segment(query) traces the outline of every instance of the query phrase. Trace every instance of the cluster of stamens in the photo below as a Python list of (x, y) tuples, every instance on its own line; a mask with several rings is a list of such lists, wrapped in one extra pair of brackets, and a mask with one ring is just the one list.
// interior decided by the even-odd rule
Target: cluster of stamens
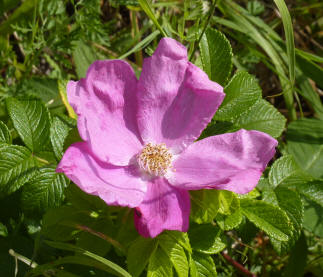
[(169, 168), (171, 167), (172, 158), (172, 154), (169, 151), (164, 143), (155, 145), (151, 143), (148, 143), (143, 149), (139, 155), (138, 156), (138, 161), (139, 165), (143, 170), (152, 175), (157, 176), (164, 176)]

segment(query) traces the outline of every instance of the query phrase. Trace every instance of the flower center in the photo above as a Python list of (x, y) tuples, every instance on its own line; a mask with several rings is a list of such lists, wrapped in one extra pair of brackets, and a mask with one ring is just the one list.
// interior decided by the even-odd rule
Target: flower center
[(138, 157), (138, 161), (139, 165), (143, 170), (152, 175), (157, 176), (164, 176), (169, 168), (171, 167), (172, 157), (172, 155), (164, 143), (155, 145), (151, 143), (148, 143), (143, 149), (139, 155)]

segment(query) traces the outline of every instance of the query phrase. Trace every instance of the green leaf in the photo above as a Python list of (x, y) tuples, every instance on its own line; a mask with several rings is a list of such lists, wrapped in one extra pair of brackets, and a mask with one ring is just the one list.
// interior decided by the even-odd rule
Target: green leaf
[(189, 267), (186, 255), (184, 249), (173, 237), (168, 234), (170, 233), (164, 233), (158, 237), (158, 242), (160, 246), (168, 255), (179, 277), (184, 277), (188, 276), (189, 268)]
[(219, 207), (219, 213), (226, 215), (230, 215), (238, 209), (240, 205), (239, 204), (239, 200), (233, 192), (224, 190), (220, 190), (218, 191)]
[(189, 232), (189, 236), (192, 248), (195, 251), (206, 254), (216, 254), (222, 251), (226, 246), (221, 240), (220, 236), (221, 232), (221, 230), (217, 227), (210, 224), (203, 224), (201, 225), (195, 225), (190, 228)]
[(157, 241), (152, 239), (140, 237), (138, 237), (132, 244), (129, 248), (127, 256), (127, 261), (128, 269), (131, 275), (134, 277), (140, 276), (143, 271), (148, 263), (149, 259), (152, 254), (156, 249), (157, 245)]
[(65, 139), (66, 139), (68, 135), (70, 130), (75, 126), (75, 121), (72, 119), (67, 117), (61, 116), (54, 116), (52, 124), (50, 130), (50, 139), (52, 144), (53, 150), (57, 159), (59, 160), (62, 158), (64, 146)]
[(26, 148), (22, 146), (19, 146), (0, 144), (0, 195), (5, 195), (10, 194), (17, 190), (21, 187), (32, 178), (35, 172), (35, 166), (36, 164), (31, 152)]
[(93, 259), (94, 260), (104, 265), (109, 268), (109, 272), (111, 272), (110, 270), (113, 270), (114, 275), (118, 276), (131, 277), (131, 275), (118, 265), (102, 257), (83, 249), (79, 247), (77, 247), (71, 244), (66, 243), (49, 241), (45, 240), (45, 243), (52, 247), (59, 249), (70, 251), (72, 251), (83, 255)]
[(218, 212), (220, 206), (219, 199), (219, 191), (215, 190), (201, 190), (199, 191), (192, 191), (190, 192), (191, 198), (191, 202), (192, 208), (190, 216), (191, 216), (191, 219), (200, 224), (201, 223), (207, 223), (212, 222), (214, 218)]
[(297, 185), (296, 188), (299, 192), (307, 198), (315, 202), (323, 207), (323, 181), (319, 180), (315, 180), (315, 181), (305, 183)]
[(52, 208), (60, 206), (63, 200), (64, 196), (64, 188), (67, 186), (68, 182), (64, 175), (55, 172), (55, 168), (51, 167), (43, 167), (38, 170), (36, 176), (23, 187), (21, 198), (23, 210), (28, 214), (36, 214), (41, 215), (50, 208)]
[(230, 75), (232, 68), (232, 49), (230, 43), (222, 33), (214, 29), (208, 28), (202, 37), (199, 45), (203, 67), (203, 69), (207, 74), (211, 80), (223, 85), (221, 86), (225, 85), (227, 80)]
[(47, 108), (42, 104), (40, 100), (18, 100), (14, 98), (7, 98), (6, 101), (8, 111), (13, 124), (19, 135), (29, 149), (33, 152), (38, 152), (42, 150), (47, 150), (49, 143), (49, 135), (50, 123), (49, 114)]
[(323, 237), (323, 207), (310, 200), (304, 200), (304, 227), (311, 232), (320, 237)]
[(291, 224), (285, 212), (278, 207), (260, 200), (246, 199), (241, 199), (240, 201), (242, 213), (252, 222), (259, 228), (263, 230), (270, 236), (280, 241), (288, 241), (290, 237), (291, 233)]
[(323, 177), (322, 165), (323, 163), (323, 120), (305, 118), (292, 122), (288, 127), (286, 136), (287, 142), (287, 151), (294, 157), (296, 162), (302, 169), (310, 174), (314, 177), (319, 178)]
[(272, 239), (273, 244), (275, 248), (279, 254), (287, 253), (299, 238), (302, 228), (303, 223), (304, 211), (303, 204), (299, 195), (296, 191), (293, 191), (285, 187), (279, 187), (274, 190), (274, 194), (276, 199), (277, 205), (279, 207), (284, 211), (285, 211), (291, 223), (292, 227), (291, 239), (287, 242), (283, 242)]
[(85, 78), (86, 76), (87, 71), (91, 64), (96, 60), (98, 60), (98, 58), (96, 54), (93, 49), (82, 41), (78, 41), (75, 48), (73, 52), (73, 59), (74, 59), (77, 76), (80, 78)]
[(172, 263), (170, 259), (167, 254), (166, 254), (162, 248), (158, 247), (154, 252), (150, 258), (148, 268), (147, 277), (171, 277), (173, 276)]
[(282, 133), (285, 127), (286, 120), (284, 116), (272, 105), (263, 99), (259, 99), (254, 105), (243, 113), (236, 119), (232, 121), (238, 129), (243, 128), (247, 130), (256, 130), (264, 132), (270, 135), (275, 138), (279, 137)]
[(307, 174), (302, 171), (295, 162), (292, 156), (286, 155), (276, 160), (272, 166), (269, 173), (269, 182), (272, 186), (276, 187), (279, 185), (296, 185), (304, 183), (312, 180), (313, 178)]
[(216, 113), (214, 119), (222, 121), (230, 121), (238, 117), (247, 110), (261, 98), (261, 89), (258, 84), (255, 78), (251, 75), (246, 72), (242, 71), (233, 76), (228, 85), (223, 89), (226, 95), (219, 109)]
[(196, 269), (193, 271), (195, 274), (190, 273), (192, 277), (204, 277), (217, 276), (217, 273), (215, 265), (213, 260), (211, 256), (196, 252), (194, 252), (192, 256), (192, 263), (191, 268), (192, 270), (192, 267)]
[(0, 120), (0, 143), (4, 143), (11, 144), (12, 140), (12, 138), (9, 130), (7, 126)]
[(218, 213), (215, 218), (215, 219), (217, 223), (220, 227), (223, 230), (228, 231), (226, 230), (231, 230), (235, 228), (241, 223), (242, 219), (242, 215), (240, 209), (240, 205), (232, 214), (228, 215), (226, 215)]
[(192, 251), (189, 239), (187, 233), (182, 232), (178, 231), (164, 231), (164, 234), (167, 234), (180, 244), (184, 249), (190, 253), (192, 252)]

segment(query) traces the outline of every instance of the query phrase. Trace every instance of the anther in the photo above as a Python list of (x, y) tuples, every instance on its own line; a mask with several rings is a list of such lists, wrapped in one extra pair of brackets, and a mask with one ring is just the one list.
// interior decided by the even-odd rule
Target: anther
[(164, 176), (167, 172), (167, 171), (171, 166), (172, 159), (172, 155), (164, 143), (155, 145), (151, 143), (148, 143), (143, 149), (139, 155), (138, 156), (138, 163), (141, 169), (142, 169), (148, 173), (155, 176)]

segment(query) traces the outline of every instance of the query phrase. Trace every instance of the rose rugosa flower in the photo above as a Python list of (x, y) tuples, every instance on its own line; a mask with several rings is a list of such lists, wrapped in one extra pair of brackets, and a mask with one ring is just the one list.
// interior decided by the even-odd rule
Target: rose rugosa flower
[(263, 171), (275, 152), (277, 141), (265, 133), (245, 130), (210, 137), (194, 142), (211, 119), (224, 98), (223, 88), (218, 84), (209, 80), (208, 76), (200, 69), (188, 61), (186, 48), (175, 40), (163, 37), (152, 57), (145, 59), (141, 75), (138, 81), (132, 69), (126, 62), (119, 60), (96, 61), (89, 67), (86, 78), (76, 82), (70, 81), (67, 86), (68, 100), (78, 115), (78, 129), (83, 142), (75, 143), (68, 148), (57, 168), (57, 172), (62, 172), (85, 192), (98, 196), (110, 205), (128, 206), (135, 209), (135, 226), (141, 235), (147, 237), (155, 237), (164, 230), (172, 230), (187, 231), (189, 223), (190, 201), (188, 190), (213, 189), (229, 190), (238, 193), (247, 193), (256, 186)]

